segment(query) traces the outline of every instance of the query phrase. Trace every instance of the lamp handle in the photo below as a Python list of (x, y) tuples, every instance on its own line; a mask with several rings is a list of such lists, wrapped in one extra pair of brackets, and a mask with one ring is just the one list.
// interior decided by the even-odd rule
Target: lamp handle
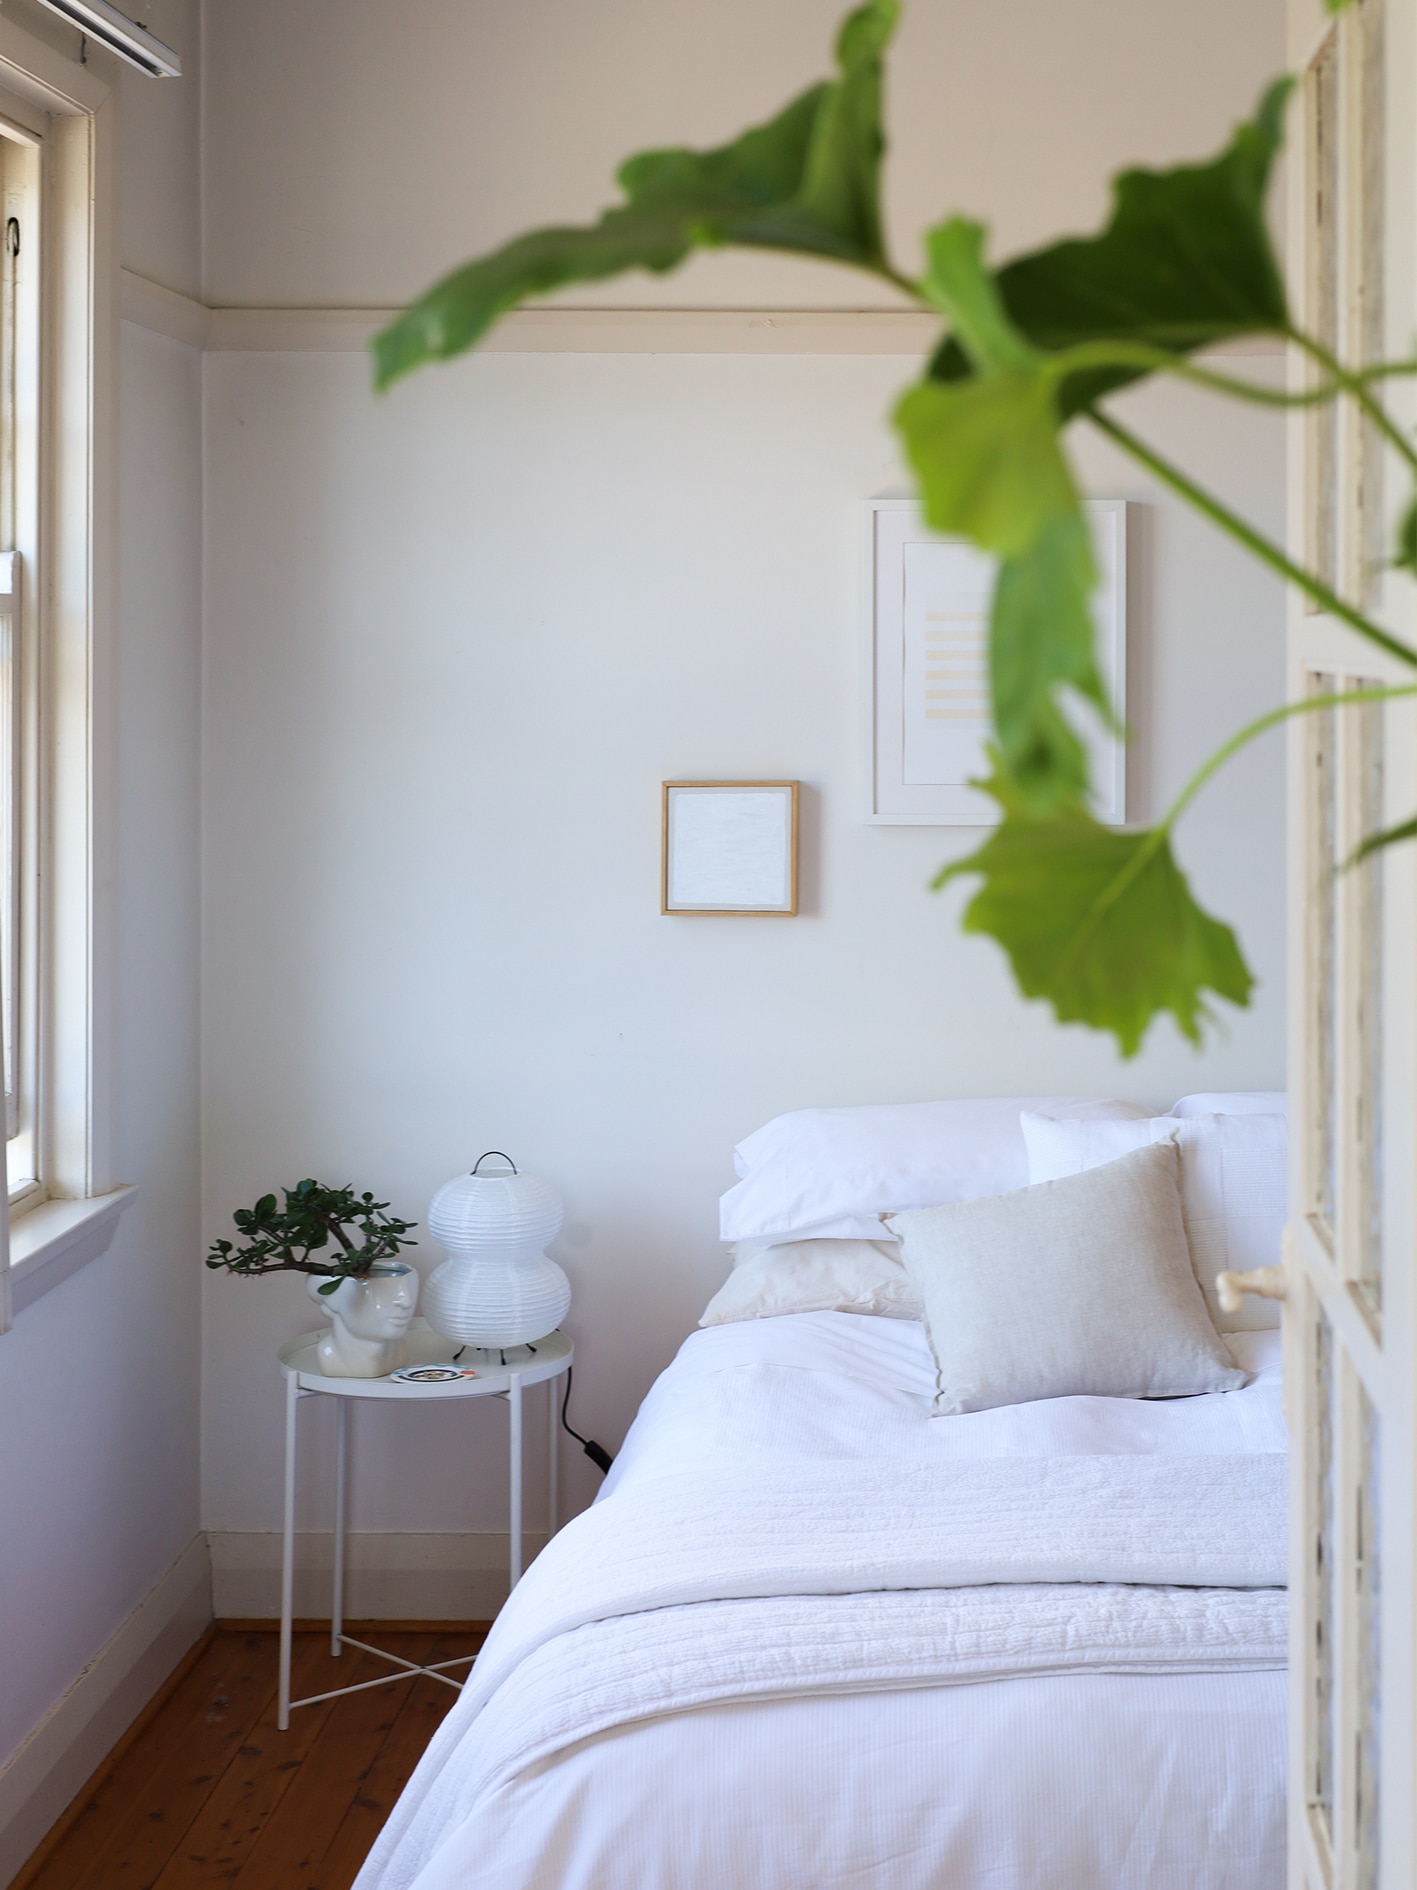
[(511, 1169), (514, 1176), (518, 1173), (516, 1165), (509, 1156), (502, 1151), (496, 1150), (489, 1150), (480, 1155), (471, 1172), (473, 1176), (477, 1176), (482, 1161), (492, 1156), (499, 1156)]

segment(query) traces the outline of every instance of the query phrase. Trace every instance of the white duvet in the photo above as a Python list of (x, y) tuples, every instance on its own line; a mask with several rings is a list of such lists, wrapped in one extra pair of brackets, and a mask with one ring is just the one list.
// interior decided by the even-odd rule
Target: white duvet
[(913, 1323), (819, 1313), (710, 1329), (694, 1336), (648, 1397), (598, 1505), (549, 1545), (502, 1613), (464, 1694), (425, 1756), (359, 1879), (360, 1890), (452, 1890), (452, 1886), (691, 1887), (1056, 1890), (1082, 1885), (1276, 1887), (1283, 1878), (1283, 1442), (1276, 1333), (1243, 1334), (1234, 1344), (1257, 1378), (1242, 1392), (1156, 1404), (1076, 1398), (946, 1419), (926, 1419), (932, 1375), (921, 1329)]

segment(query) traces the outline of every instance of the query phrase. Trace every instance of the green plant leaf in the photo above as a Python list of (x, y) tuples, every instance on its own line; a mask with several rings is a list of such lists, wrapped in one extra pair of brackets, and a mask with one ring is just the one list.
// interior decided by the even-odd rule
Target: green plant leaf
[(337, 1291), (343, 1283), (343, 1278), (333, 1278), (322, 1284), (316, 1289), (318, 1294), (322, 1296), (327, 1296)]
[(894, 417), (918, 480), (927, 521), (939, 531), (964, 535), (983, 549), (1013, 556), (1027, 552), (1048, 526), (1065, 517), (1080, 517), (1076, 487), (1058, 438), (1060, 421), (1044, 358), (1021, 338), (1009, 320), (983, 260), (983, 226), (955, 217), (931, 232), (927, 239), (927, 272), (922, 287), (952, 324), (977, 372), (953, 385), (927, 378), (902, 396)]
[(927, 380), (909, 389), (896, 406), (894, 418), (919, 484), (926, 520), (937, 531), (964, 536), (986, 550), (1012, 556), (1027, 552), (1047, 526), (1062, 517), (1079, 516), (1077, 491), (1058, 439), (1058, 418), (1048, 380), (1038, 368), (992, 370), (953, 385)]
[(1004, 947), (1023, 995), (1046, 998), (1060, 1022), (1080, 1021), (1113, 1032), (1124, 1056), (1134, 1056), (1152, 1019), (1169, 1011), (1188, 1040), (1199, 1044), (1207, 990), (1242, 1006), (1248, 1003), (1254, 983), (1232, 930), (1199, 908), (1172, 854), (1165, 829), (1122, 831), (1103, 827), (1080, 808), (1065, 808), (1042, 820), (1026, 813), (998, 777), (982, 785), (1000, 800), (1005, 816), (979, 850), (941, 870), (934, 883), (938, 887), (963, 874), (979, 875), (983, 882), (965, 910), (964, 928), (992, 936)]
[(836, 40), (839, 78), (814, 86), (767, 123), (712, 151), (669, 149), (641, 153), (624, 162), (617, 178), (629, 202), (605, 212), (595, 226), (534, 231), (445, 277), (374, 340), (376, 382), (382, 387), (424, 362), (456, 355), (475, 345), (501, 315), (527, 299), (639, 267), (659, 273), (674, 269), (696, 246), (734, 244), (788, 250), (887, 273), (879, 205), (879, 164), (884, 145), (881, 116), (881, 61), (898, 16), (898, 0), (867, 0), (846, 17)]
[(978, 370), (972, 379), (952, 385), (926, 380), (900, 402), (896, 418), (918, 477), (928, 523), (1003, 554), (993, 597), (990, 640), (991, 687), (1001, 767), (1029, 811), (1040, 814), (1087, 796), (1087, 751), (1056, 700), (1060, 684), (1078, 689), (1111, 721), (1111, 708), (1096, 667), (1090, 597), (1097, 580), (1089, 533), (1059, 436), (1059, 417), (1042, 356), (1020, 337), (1009, 320), (983, 261), (983, 227), (954, 218), (929, 234), (926, 291), (946, 316)]
[[(376, 1259), (392, 1256), (405, 1246), (418, 1244), (405, 1238), (415, 1224), (385, 1214), (388, 1205), (367, 1192), (357, 1200), (351, 1187), (330, 1188), (309, 1177), (285, 1192), (285, 1207), (277, 1212), (275, 1194), (263, 1196), (254, 1209), (236, 1209), (232, 1220), (243, 1233), (256, 1229), (255, 1237), (237, 1249), (228, 1239), (212, 1242), (206, 1264), (251, 1277), (267, 1272), (295, 1270), (333, 1279), (319, 1291), (331, 1292), (343, 1277), (366, 1272)], [(341, 1250), (332, 1259), (312, 1260), (311, 1254), (328, 1246), (333, 1233)], [(352, 1225), (365, 1239), (357, 1248), (341, 1230)]]
[(976, 370), (1026, 368), (1035, 365), (1040, 357), (1009, 319), (996, 282), (983, 261), (984, 226), (955, 216), (926, 235), (927, 269), (920, 286), (930, 301), (945, 315), (953, 332)]
[(1072, 686), (1113, 719), (1095, 664), (1089, 598), (1095, 579), (1084, 523), (1058, 431), (1071, 415), (1103, 393), (1139, 377), (1140, 369), (1079, 371), (1054, 382), (1046, 365), (1048, 353), (1088, 341), (1123, 338), (1184, 352), (1226, 336), (1288, 326), (1283, 286), (1264, 220), (1264, 193), (1280, 141), (1287, 80), (1269, 88), (1253, 121), (1240, 126), (1221, 155), (1208, 164), (1125, 173), (1116, 180), (1113, 218), (1098, 237), (1065, 242), (1011, 263), (992, 278), (984, 262), (982, 227), (956, 217), (929, 233), (923, 290), (949, 321), (951, 334), (930, 365), (926, 381), (904, 397), (896, 413), (931, 525), (1004, 554), (991, 620), (991, 677), (1001, 770), (1025, 808), (1038, 816), (1086, 796), (1086, 752), (1058, 702), (1060, 685)]
[(1029, 551), (1001, 563), (991, 608), (990, 661), (994, 722), (1002, 767), (1020, 802), (1033, 814), (1046, 814), (1069, 802), (1085, 802), (1088, 786), (1088, 757), (1084, 744), (1058, 704), (1059, 686), (1067, 685), (1094, 704), (1106, 724), (1115, 726), (1114, 712), (1096, 665), (1090, 600), (1097, 576), (1086, 518), (1074, 512), (1051, 520)]
[[(1283, 78), (1267, 88), (1254, 118), (1241, 124), (1219, 156), (1207, 164), (1179, 166), (1165, 171), (1129, 170), (1115, 178), (1112, 219), (1098, 236), (1064, 241), (1010, 262), (997, 272), (998, 295), (1014, 327), (1036, 348), (1051, 352), (1089, 341), (1115, 339), (1141, 341), (1183, 353), (1232, 337), (1259, 332), (1287, 332), (1289, 321), (1282, 277), (1265, 223), (1264, 198), (1273, 164), (1282, 142), (1283, 112), (1293, 81)], [(1105, 393), (1141, 377), (1144, 369), (1110, 368), (1070, 374), (1059, 391), (1059, 410), (1066, 419)], [(962, 379), (972, 371), (966, 336), (948, 337), (931, 364), (931, 375), (946, 382)]]

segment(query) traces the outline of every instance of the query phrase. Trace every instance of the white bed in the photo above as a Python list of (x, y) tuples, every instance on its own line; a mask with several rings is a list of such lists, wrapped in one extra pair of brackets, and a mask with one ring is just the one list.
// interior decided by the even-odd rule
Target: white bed
[(696, 1332), (647, 1397), (595, 1508), (568, 1526), (527, 1574), (365, 1865), (356, 1890), (1054, 1890), (1279, 1890), (1284, 1880), (1283, 1450), (1278, 1331), (1235, 1333), (1230, 1345), (1255, 1379), (1241, 1391), (1161, 1401), (1072, 1397), (929, 1420), (933, 1368), (923, 1329), (914, 1321), (815, 1311)]

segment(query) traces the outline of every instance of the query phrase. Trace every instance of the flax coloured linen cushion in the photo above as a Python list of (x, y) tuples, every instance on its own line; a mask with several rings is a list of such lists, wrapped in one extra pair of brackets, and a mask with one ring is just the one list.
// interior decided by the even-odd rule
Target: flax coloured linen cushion
[(934, 1415), (954, 1415), (1042, 1399), (1078, 1395), (1161, 1398), (1230, 1390), (1248, 1382), (1211, 1320), (1193, 1270), (1180, 1202), (1177, 1146), (1170, 1140), (1153, 1143), (1083, 1173), (1004, 1194), (888, 1216), (907, 1272), (918, 1287), (937, 1373)]

